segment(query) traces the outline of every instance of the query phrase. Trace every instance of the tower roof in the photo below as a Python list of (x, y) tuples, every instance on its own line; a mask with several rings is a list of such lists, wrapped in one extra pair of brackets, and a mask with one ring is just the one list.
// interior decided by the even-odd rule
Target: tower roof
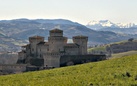
[(73, 36), (73, 38), (88, 38), (88, 36), (79, 35), (77, 36)]
[(58, 32), (62, 32), (64, 31), (57, 28), (54, 29), (49, 31), (54, 33)]
[(31, 39), (35, 38), (34, 39), (45, 38), (41, 36), (36, 36), (38, 35), (30, 37), (29, 36), (30, 39), (33, 38)]

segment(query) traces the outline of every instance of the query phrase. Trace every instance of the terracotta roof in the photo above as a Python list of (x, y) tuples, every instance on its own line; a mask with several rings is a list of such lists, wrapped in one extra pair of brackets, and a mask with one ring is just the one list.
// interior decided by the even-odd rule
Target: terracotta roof
[(52, 32), (62, 32), (64, 31), (56, 28), (52, 30), (49, 31)]
[(28, 37), (31, 38), (44, 38), (44, 37), (36, 35), (37, 36)]

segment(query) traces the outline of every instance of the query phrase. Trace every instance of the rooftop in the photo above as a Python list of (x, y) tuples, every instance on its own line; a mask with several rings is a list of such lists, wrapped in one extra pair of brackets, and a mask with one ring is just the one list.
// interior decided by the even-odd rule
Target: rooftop
[(54, 33), (55, 32), (62, 32), (64, 31), (57, 28), (54, 29), (49, 31), (52, 32)]
[(34, 39), (40, 38), (44, 38), (44, 37), (36, 35), (37, 36), (28, 37), (31, 38), (36, 38)]
[(79, 35), (77, 36), (73, 36), (73, 38), (88, 38), (88, 36)]

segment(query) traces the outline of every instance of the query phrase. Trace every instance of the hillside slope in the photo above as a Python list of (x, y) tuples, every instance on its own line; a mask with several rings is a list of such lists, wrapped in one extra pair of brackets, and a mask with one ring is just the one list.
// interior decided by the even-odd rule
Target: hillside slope
[(137, 70), (136, 72), (137, 66), (137, 53), (136, 55), (128, 56), (120, 58), (112, 59), (104, 61), (99, 62), (89, 63), (81, 65), (67, 67), (63, 68), (59, 68), (50, 70), (46, 70), (42, 71), (31, 72), (20, 74), (10, 75), (4, 76), (0, 76), (0, 86), (9, 86), (7, 85), (16, 86), (28, 86), (26, 85), (33, 86), (94, 86), (92, 85), (97, 86), (97, 85), (102, 86), (114, 85), (117, 86), (133, 86), (137, 85)]

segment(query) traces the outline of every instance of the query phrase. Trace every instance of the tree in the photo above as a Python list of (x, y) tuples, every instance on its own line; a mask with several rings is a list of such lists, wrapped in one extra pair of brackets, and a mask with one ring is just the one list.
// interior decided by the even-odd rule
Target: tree
[(128, 39), (129, 42), (131, 42), (135, 39), (133, 38)]

